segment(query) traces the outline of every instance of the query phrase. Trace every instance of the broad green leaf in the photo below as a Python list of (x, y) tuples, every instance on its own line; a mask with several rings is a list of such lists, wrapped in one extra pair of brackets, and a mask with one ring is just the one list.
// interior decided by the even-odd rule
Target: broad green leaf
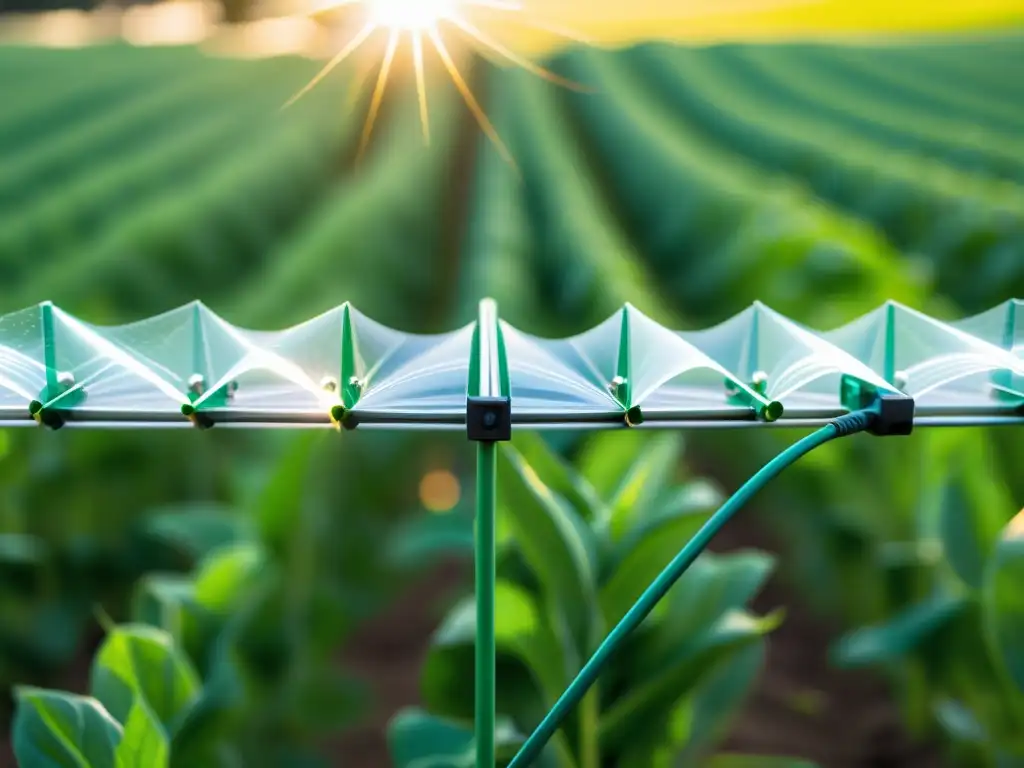
[[(521, 721), (539, 720), (555, 702), (569, 681), (563, 650), (554, 633), (531, 595), (517, 586), (506, 582), (496, 584), (495, 623), (498, 676), (498, 710)], [(468, 598), (452, 610), (434, 636), (423, 672), (423, 697), (431, 711), (450, 717), (470, 719), (473, 715), (473, 686), (465, 683), (474, 676), (475, 602)], [(568, 768), (573, 764), (562, 733), (553, 738), (549, 751), (560, 768)]]
[(610, 500), (621, 485), (624, 478), (640, 452), (648, 443), (650, 435), (637, 430), (600, 432), (589, 437), (584, 443), (576, 463), (582, 478), (592, 486), (601, 499)]
[(1024, 695), (1024, 509), (1006, 527), (998, 542), (988, 569), (983, 600), (985, 620), (988, 638), (998, 662), (1020, 694)]
[(978, 489), (979, 481), (988, 488), (992, 483), (992, 478), (983, 476), (976, 478), (958, 478), (947, 484), (944, 491), (940, 524), (945, 555), (950, 565), (967, 586), (979, 592), (983, 587), (985, 566), (994, 549), (1000, 533), (1007, 520), (1006, 507), (999, 507), (991, 491), (982, 492)]
[(770, 554), (754, 551), (743, 551), (725, 555), (706, 552), (699, 557), (655, 610), (656, 621), (641, 629), (634, 641), (638, 650), (628, 658), (623, 667), (627, 675), (640, 679), (658, 672), (681, 647), (704, 632), (725, 614), (745, 607), (761, 588), (773, 570), (775, 562)]
[(601, 588), (600, 603), (606, 625), (613, 626), (622, 618), (636, 600), (701, 527), (716, 507), (719, 498), (705, 486), (698, 486), (676, 496), (671, 505), (653, 515), (628, 534), (617, 549), (617, 557)]
[(818, 768), (816, 763), (799, 758), (727, 753), (711, 757), (706, 764), (710, 768)]
[(516, 545), (540, 583), (547, 609), (561, 617), (571, 632), (578, 650), (588, 650), (595, 628), (595, 568), (593, 543), (586, 540), (586, 526), (571, 506), (551, 491), (515, 449), (506, 443), (499, 453), (498, 472), (501, 506), (514, 533)]
[(22, 686), (15, 691), (16, 709), (12, 727), (13, 752), (19, 765), (34, 768), (118, 768), (117, 747), (122, 737), (122, 727), (96, 699), (60, 692)]
[(832, 656), (837, 664), (848, 667), (868, 665), (891, 661), (907, 654), (940, 630), (963, 610), (968, 601), (966, 597), (940, 591), (929, 598), (905, 610), (883, 624), (857, 629), (843, 636), (833, 649)]
[(205, 609), (218, 614), (226, 613), (238, 602), (267, 562), (266, 554), (258, 544), (234, 544), (212, 551), (199, 565), (194, 576), (194, 596), (196, 603)]
[(316, 452), (322, 446), (323, 436), (310, 431), (291, 439), (284, 456), (276, 465), (269, 480), (260, 492), (256, 505), (255, 512), (261, 540), (276, 555), (287, 555), (301, 507), (304, 502), (313, 459)]
[(708, 677), (699, 684), (693, 694), (691, 704), (692, 709), (691, 724), (685, 743), (687, 754), (696, 757), (712, 747), (725, 737), (735, 717), (749, 695), (764, 665), (767, 642), (762, 638), (744, 648), (713, 670)]
[(643, 518), (649, 508), (665, 490), (679, 465), (683, 445), (681, 437), (676, 433), (664, 432), (648, 438), (647, 443), (622, 479), (609, 503), (610, 518), (608, 524), (611, 538), (616, 541), (622, 539), (638, 520)]
[[(389, 723), (387, 731), (388, 748), (395, 768), (472, 768), (475, 764), (474, 737), (472, 726), (459, 721), (449, 720), (436, 717), (416, 708), (401, 710)], [(498, 718), (495, 730), (496, 755), (503, 763), (511, 760), (523, 739), (506, 719)]]
[(687, 740), (692, 730), (693, 710), (693, 702), (687, 698), (677, 704), (661, 718), (647, 726), (642, 734), (624, 745), (624, 751), (615, 756), (615, 764), (621, 768), (674, 768), (678, 764), (681, 747)]
[(693, 638), (679, 649), (656, 674), (639, 680), (604, 713), (601, 725), (601, 749), (619, 749), (647, 725), (673, 709), (675, 705), (693, 692), (721, 664), (735, 657), (741, 650), (758, 641), (781, 623), (782, 615), (778, 612), (762, 617), (756, 617), (742, 611), (730, 611), (699, 636)]
[(201, 683), (188, 658), (174, 643), (170, 634), (165, 631), (142, 625), (126, 625), (111, 629), (94, 659), (91, 671), (91, 692), (119, 722), (125, 723), (137, 698), (141, 698), (169, 734), (173, 736), (178, 724), (199, 696)]
[(592, 486), (568, 463), (549, 448), (543, 437), (539, 433), (521, 432), (515, 436), (513, 445), (525, 461), (536, 473), (543, 483), (567, 500), (573, 506), (580, 517), (587, 521), (593, 521), (601, 516), (604, 503)]
[[(495, 594), (495, 634), (498, 654), (514, 657), (520, 660), (534, 682), (544, 707), (552, 706), (568, 682), (565, 659), (558, 641), (531, 595), (517, 586), (507, 582), (498, 581)], [(434, 710), (468, 715), (471, 711), (472, 690), (464, 690), (465, 674), (471, 674), (476, 627), (476, 609), (474, 600), (470, 597), (457, 605), (448, 615), (434, 636), (425, 671), (426, 695)], [(468, 693), (460, 707), (443, 706), (452, 691)]]
[(119, 768), (166, 768), (169, 764), (170, 745), (167, 734), (143, 699), (137, 697), (124, 725), (123, 738), (117, 750)]
[(215, 504), (191, 504), (178, 507), (163, 508), (146, 520), (145, 529), (149, 535), (179, 548), (195, 559), (201, 559), (211, 551), (235, 543), (249, 541), (253, 538), (254, 530), (250, 520), (229, 509)]

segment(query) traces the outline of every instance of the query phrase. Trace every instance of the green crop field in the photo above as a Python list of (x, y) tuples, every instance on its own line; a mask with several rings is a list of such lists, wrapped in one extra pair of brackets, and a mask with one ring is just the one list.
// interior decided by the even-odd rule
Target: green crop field
[[(357, 69), (341, 67), (291, 108), (280, 108), (321, 66), (301, 57), (229, 60), (189, 47), (140, 48), (117, 43), (74, 50), (0, 46), (0, 316), (48, 299), (91, 323), (128, 322), (199, 299), (240, 327), (271, 329), (297, 323), (346, 301), (379, 322), (410, 331), (445, 331), (472, 319), (481, 296), (497, 298), (503, 317), (532, 334), (561, 335), (588, 329), (628, 302), (666, 325), (688, 329), (716, 324), (758, 300), (812, 327), (835, 327), (893, 299), (940, 317), (962, 317), (1024, 294), (1024, 35), (1004, 32), (855, 44), (793, 43), (567, 49), (543, 63), (585, 89), (570, 90), (475, 57), (462, 68), (516, 164), (508, 164), (480, 130), (440, 66), (429, 67), (430, 144), (422, 139), (414, 79), (404, 61), (384, 100), (368, 151), (357, 152), (371, 95), (354, 87)], [(233, 434), (44, 433), (11, 430), (0, 438), (0, 686), (70, 682), (108, 620), (144, 620), (165, 628), (185, 592), (222, 608), (217, 628), (179, 627), (197, 672), (182, 673), (213, 712), (226, 686), (211, 637), (230, 628), (254, 674), (242, 726), (215, 725), (247, 765), (298, 765), (361, 711), (359, 686), (321, 675), (338, 648), (408, 581), (410, 565), (388, 549), (399, 521), (419, 520), (421, 476), (442, 468), (465, 482), (470, 466), (461, 441), (367, 434), (327, 441)], [(988, 766), (1022, 753), (1024, 695), (980, 659), (987, 641), (985, 574), (1009, 557), (994, 541), (1024, 497), (1024, 448), (1007, 433), (980, 431), (918, 435), (899, 445), (845, 444), (809, 457), (766, 495), (759, 512), (786, 547), (785, 575), (807, 601), (849, 631), (833, 648), (837, 664), (870, 666), (887, 680), (914, 736), (941, 742), (961, 765)], [(692, 456), (732, 488), (793, 438), (774, 431), (739, 437), (710, 435), (644, 448), (628, 437), (620, 459), (572, 437), (554, 445), (596, 491), (578, 504), (588, 525), (604, 503), (619, 504), (645, 462), (662, 462), (662, 484)], [(592, 700), (595, 733), (556, 744), (553, 767), (600, 768), (595, 749), (620, 765), (668, 765), (665, 751), (634, 749), (623, 734), (644, 724), (646, 711)], [(464, 714), (469, 634), (455, 612), (428, 660), (427, 703), (443, 715)], [(687, 753), (715, 746), (720, 721), (739, 701), (693, 681), (694, 699), (671, 710), (706, 735), (660, 742)], [(743, 581), (728, 607), (740, 609), (774, 566), (752, 554), (749, 560), (710, 560), (702, 578)], [(417, 546), (466, 554), (465, 502), (418, 533)], [(518, 447), (543, 481), (565, 493), (567, 473), (539, 443)], [(633, 594), (602, 560), (600, 609), (615, 617)], [(544, 599), (546, 585), (527, 580), (506, 595), (511, 611)], [(225, 607), (259, 568), (268, 580), (262, 596)], [(516, 645), (519, 662), (541, 680), (552, 662)], [(611, 685), (628, 702), (630, 665), (652, 671), (631, 656)], [(746, 615), (756, 644), (781, 618)], [(174, 765), (230, 765), (187, 750)], [(523, 726), (540, 704), (508, 701)], [(746, 685), (761, 655), (737, 656)], [(236, 549), (207, 558), (228, 540)]]

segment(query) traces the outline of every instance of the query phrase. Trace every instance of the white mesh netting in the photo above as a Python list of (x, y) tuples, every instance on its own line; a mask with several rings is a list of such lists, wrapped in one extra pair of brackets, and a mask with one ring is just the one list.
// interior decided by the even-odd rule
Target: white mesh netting
[(895, 303), (888, 303), (842, 328), (822, 333), (799, 325), (759, 303), (714, 328), (686, 333), (664, 328), (629, 305), (595, 328), (572, 338), (552, 340), (531, 336), (498, 319), (494, 331), (500, 342), (480, 352), (476, 323), (440, 336), (409, 334), (383, 327), (345, 304), (295, 327), (271, 333), (236, 328), (198, 302), (128, 326), (100, 327), (78, 319), (47, 303), (0, 317), (0, 425), (25, 424), (41, 413), (59, 413), (63, 422), (182, 423), (190, 408), (218, 423), (331, 424), (331, 410), (341, 406), (361, 424), (458, 424), (464, 417), (474, 356), (498, 355), (515, 423), (614, 422), (630, 411), (641, 411), (645, 422), (829, 419), (851, 408), (843, 399), (844, 381), (914, 397), (917, 416), (1024, 415), (1024, 302), (1012, 300), (974, 317), (947, 324)]

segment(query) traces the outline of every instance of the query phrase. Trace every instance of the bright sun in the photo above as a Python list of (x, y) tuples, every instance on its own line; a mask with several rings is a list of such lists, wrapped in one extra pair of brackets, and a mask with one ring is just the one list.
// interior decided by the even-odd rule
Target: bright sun
[(433, 48), (482, 129), (509, 163), (514, 165), (512, 158), (458, 69), (438, 29), (438, 23), (445, 20), (459, 33), (469, 38), (490, 56), (497, 56), (542, 77), (570, 88), (578, 87), (513, 52), (470, 21), (464, 12), (476, 7), (503, 13), (506, 23), (517, 23), (548, 31), (581, 42), (587, 42), (575, 34), (547, 24), (525, 9), (523, 0), (313, 0), (313, 5), (320, 11), (332, 8), (360, 7), (366, 12), (365, 23), (317, 75), (289, 100), (287, 107), (303, 96), (333, 69), (357, 50), (379, 29), (387, 33), (387, 45), (371, 100), (358, 153), (360, 158), (367, 145), (381, 103), (398, 46), (407, 37), (412, 47), (421, 122), (425, 141), (429, 141), (429, 123), (424, 72), (424, 53), (425, 43)]
[(455, 11), (454, 0), (370, 0), (367, 4), (371, 22), (378, 26), (394, 30), (415, 31), (426, 31), (432, 28), (440, 21), (451, 18)]

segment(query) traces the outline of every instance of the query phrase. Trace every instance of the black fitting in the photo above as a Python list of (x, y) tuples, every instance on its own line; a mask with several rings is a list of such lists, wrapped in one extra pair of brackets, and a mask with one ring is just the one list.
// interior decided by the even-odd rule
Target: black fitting
[(467, 401), (467, 436), (470, 441), (493, 442), (506, 442), (511, 440), (511, 397), (469, 397)]
[(877, 397), (871, 409), (875, 414), (875, 418), (868, 431), (872, 434), (878, 436), (909, 436), (913, 431), (915, 411), (915, 402), (912, 397), (902, 394), (880, 392)]

